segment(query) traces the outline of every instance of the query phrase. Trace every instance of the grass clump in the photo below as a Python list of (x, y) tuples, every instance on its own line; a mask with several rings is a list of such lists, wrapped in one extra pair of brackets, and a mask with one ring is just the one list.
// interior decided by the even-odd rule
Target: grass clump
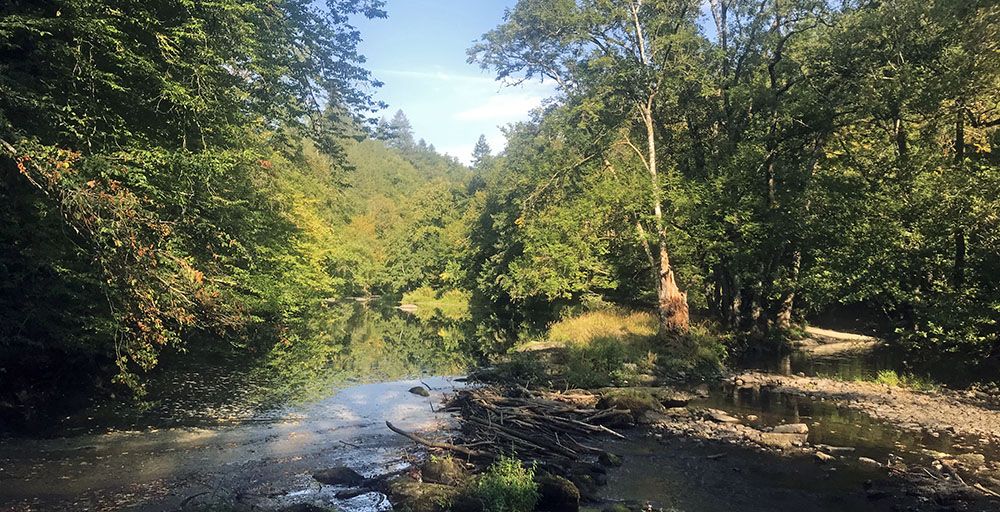
[(615, 339), (623, 341), (649, 340), (657, 335), (658, 323), (656, 315), (648, 312), (632, 312), (618, 309), (598, 310), (561, 320), (550, 326), (547, 337), (548, 342), (560, 342), (568, 344), (585, 344), (598, 340)]
[(901, 374), (893, 370), (881, 370), (874, 376), (874, 382), (892, 387), (900, 387), (917, 390), (925, 391), (929, 391), (937, 389), (937, 385), (928, 379), (911, 374)]
[(485, 512), (532, 512), (539, 498), (538, 485), (535, 481), (535, 466), (527, 467), (517, 458), (503, 456), (499, 460), (489, 467), (479, 480), (475, 493), (483, 505)]

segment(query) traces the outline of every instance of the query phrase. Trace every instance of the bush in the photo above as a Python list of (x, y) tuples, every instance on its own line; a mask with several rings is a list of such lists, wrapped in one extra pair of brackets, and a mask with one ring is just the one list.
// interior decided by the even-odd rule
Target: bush
[(627, 385), (635, 382), (640, 374), (653, 372), (657, 358), (656, 354), (646, 349), (644, 344), (635, 344), (612, 338), (597, 338), (587, 344), (571, 345), (567, 347), (565, 358), (566, 366), (565, 377), (570, 386), (587, 388), (614, 385)]
[(516, 458), (503, 456), (481, 476), (476, 492), (483, 505), (485, 512), (532, 512), (539, 498), (538, 484), (534, 481), (535, 467), (526, 467)]

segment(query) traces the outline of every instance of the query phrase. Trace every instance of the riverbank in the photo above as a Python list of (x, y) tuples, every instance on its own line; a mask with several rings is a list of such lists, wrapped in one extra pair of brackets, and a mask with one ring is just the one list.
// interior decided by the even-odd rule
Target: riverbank
[(874, 418), (883, 420), (903, 429), (940, 435), (945, 434), (955, 434), (976, 436), (988, 443), (1000, 443), (1000, 397), (975, 390), (956, 390), (940, 387), (928, 390), (918, 390), (875, 382), (857, 381), (844, 381), (828, 378), (791, 375), (780, 375), (758, 372), (739, 372), (726, 383), (737, 389), (753, 390), (767, 389), (773, 392), (832, 401), (841, 406), (862, 412)]
[[(560, 391), (509, 386), (481, 388), (457, 400), (460, 426), (446, 445), (420, 438), (425, 445), (433, 445), (428, 461), (447, 455), (473, 462), (464, 480), (444, 486), (432, 476), (431, 484), (422, 484), (422, 467), (403, 479), (405, 492), (388, 492), (396, 507), (417, 512), (441, 512), (452, 509), (449, 500), (424, 500), (428, 494), (460, 500), (460, 510), (483, 510), (475, 502), (476, 477), (502, 454), (515, 454), (528, 466), (537, 468), (547, 497), (561, 504), (559, 509), (540, 507), (536, 510), (647, 510), (651, 507), (703, 512), (738, 505), (741, 510), (801, 509), (806, 510), (936, 511), (940, 510), (995, 511), (1000, 503), (992, 488), (991, 476), (1000, 471), (993, 448), (977, 452), (957, 443), (950, 446), (962, 453), (948, 453), (921, 448), (919, 443), (900, 439), (895, 443), (871, 443), (864, 434), (847, 437), (854, 443), (826, 444), (832, 438), (821, 413), (802, 407), (794, 418), (769, 413), (766, 417), (709, 407), (717, 400), (719, 391), (709, 397), (703, 387), (689, 392), (669, 386)], [(551, 481), (561, 482), (553, 491)]]

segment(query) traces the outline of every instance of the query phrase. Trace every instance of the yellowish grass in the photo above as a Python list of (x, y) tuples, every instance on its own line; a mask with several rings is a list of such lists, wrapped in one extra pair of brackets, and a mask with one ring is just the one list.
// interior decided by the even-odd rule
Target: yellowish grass
[(586, 345), (598, 339), (615, 339), (633, 341), (639, 341), (653, 338), (657, 333), (658, 322), (656, 316), (648, 312), (634, 312), (622, 310), (605, 310), (588, 312), (578, 316), (561, 320), (550, 326), (547, 338), (547, 342), (569, 345)]

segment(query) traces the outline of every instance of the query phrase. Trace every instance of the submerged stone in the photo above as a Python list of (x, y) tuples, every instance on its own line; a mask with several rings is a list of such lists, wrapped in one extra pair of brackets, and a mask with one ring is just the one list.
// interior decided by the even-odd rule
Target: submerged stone
[(366, 478), (354, 470), (345, 466), (338, 466), (318, 471), (312, 475), (314, 479), (325, 485), (358, 486), (365, 482)]

